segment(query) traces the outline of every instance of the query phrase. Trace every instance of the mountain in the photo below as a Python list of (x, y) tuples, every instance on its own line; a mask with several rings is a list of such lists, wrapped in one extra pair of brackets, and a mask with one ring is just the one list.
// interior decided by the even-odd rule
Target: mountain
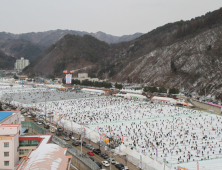
[[(180, 21), (173, 23), (169, 23), (163, 26), (157, 28), (137, 38), (130, 41), (123, 42), (116, 44), (110, 44), (97, 40), (91, 36), (76, 36), (68, 35), (61, 39), (55, 44), (49, 47), (41, 56), (38, 61), (28, 68), (25, 72), (37, 72), (44, 74), (43, 69), (49, 65), (41, 66), (46, 62), (50, 65), (46, 72), (51, 74), (55, 73), (61, 75), (63, 69), (68, 69), (88, 67), (87, 72), (93, 73), (102, 78), (108, 78), (113, 81), (124, 82), (132, 82), (137, 83), (142, 82), (147, 85), (154, 86), (163, 86), (167, 88), (177, 87), (181, 87), (189, 91), (195, 91), (203, 94), (205, 90), (210, 94), (220, 95), (222, 86), (221, 82), (222, 64), (222, 8), (215, 11), (210, 12), (200, 17), (193, 18), (189, 21)], [(98, 37), (103, 37), (103, 33), (98, 33)]]
[(23, 57), (30, 60), (30, 62), (34, 61), (37, 57), (38, 56), (43, 52), (44, 48), (38, 45), (32, 43), (28, 41), (21, 39), (6, 39), (8, 40), (1, 41), (0, 44), (0, 50), (6, 54), (7, 55), (14, 57), (15, 59), (19, 59), (19, 58)]
[(103, 41), (101, 41), (89, 35), (80, 36), (72, 35), (65, 35), (64, 37), (44, 51), (44, 53), (34, 62), (29, 65), (24, 71), (29, 74), (33, 73), (41, 75), (61, 75), (64, 68), (71, 70), (86, 67), (90, 67), (101, 61), (106, 60), (109, 56), (109, 51), (110, 45)]
[(39, 32), (35, 33), (35, 32), (19, 34), (14, 34), (2, 32), (0, 32), (0, 43), (2, 40), (15, 39), (21, 39), (26, 40), (30, 42), (44, 47), (48, 47), (56, 42), (63, 37), (68, 34), (73, 35), (79, 35), (81, 36), (86, 35), (90, 35), (102, 41), (104, 41), (111, 44), (112, 43), (118, 43), (131, 40), (137, 38), (142, 35), (144, 34), (140, 33), (136, 33), (132, 35), (116, 36), (111, 35), (100, 31), (96, 33), (90, 33), (82, 31), (67, 30), (63, 30), (57, 29), (59, 30), (54, 30), (43, 32)]
[(0, 52), (0, 70), (3, 70), (8, 69), (6, 70), (14, 69), (14, 64), (16, 59), (14, 57), (6, 55), (6, 54), (1, 51)]
[[(107, 34), (103, 33), (104, 32), (91, 33), (78, 31), (68, 30), (61, 30), (57, 29), (59, 30), (55, 30), (43, 32), (39, 32), (35, 33), (35, 32), (20, 34), (15, 34), (3, 32), (0, 32), (0, 49), (7, 57), (7, 55), (12, 56), (16, 59), (23, 57), (31, 62), (32, 62), (47, 48), (54, 44), (68, 34), (73, 35), (83, 36), (86, 35), (91, 35), (102, 41), (104, 41), (108, 43), (117, 43), (125, 41), (131, 40), (140, 36), (143, 33), (137, 33), (132, 35), (128, 35), (120, 36), (120, 37)], [(11, 68), (10, 64), (8, 69)], [(4, 65), (4, 62), (0, 64)], [(7, 66), (3, 68), (7, 69)], [(13, 59), (12, 62), (14, 62)]]
[(158, 86), (184, 88), (189, 91), (195, 91), (204, 94), (205, 89), (210, 93), (220, 95), (222, 83), (221, 85), (222, 49), (222, 8), (213, 12), (210, 12), (203, 16), (192, 19), (189, 21), (181, 21), (167, 24), (152, 31), (132, 41), (130, 46), (125, 50), (124, 62), (125, 61), (124, 69), (118, 70), (112, 80), (119, 81), (125, 81), (130, 80), (134, 82), (143, 82), (149, 85), (153, 85)]

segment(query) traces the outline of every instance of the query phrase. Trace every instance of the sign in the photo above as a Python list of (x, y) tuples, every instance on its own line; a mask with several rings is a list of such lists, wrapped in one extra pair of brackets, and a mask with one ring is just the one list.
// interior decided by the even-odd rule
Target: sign
[(105, 150), (107, 150), (107, 146), (105, 146)]
[(72, 75), (70, 74), (66, 74), (66, 84), (71, 84)]

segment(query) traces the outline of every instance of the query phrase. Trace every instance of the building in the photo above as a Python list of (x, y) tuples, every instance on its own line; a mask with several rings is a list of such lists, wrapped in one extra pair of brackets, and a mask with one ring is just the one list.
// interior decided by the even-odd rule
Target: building
[(21, 126), (20, 115), (20, 111), (16, 111), (14, 112), (0, 112), (0, 149), (1, 153), (0, 154), (0, 169), (13, 169), (19, 161), (19, 137), (21, 133)]
[(21, 59), (17, 59), (15, 65), (15, 70), (20, 71), (21, 71), (27, 66), (30, 64), (29, 61), (30, 60), (25, 59), (22, 57)]
[(72, 79), (77, 79), (80, 80), (81, 83), (83, 80), (95, 81), (99, 81), (99, 79), (97, 78), (92, 78), (88, 77), (88, 73), (78, 73), (78, 77), (76, 78), (75, 77)]
[(66, 156), (67, 148), (63, 148), (58, 145), (51, 143), (52, 135), (22, 135), (21, 119), (21, 115), (20, 111), (11, 111), (7, 112), (0, 112), (0, 169), (9, 170), (47, 169), (55, 169), (55, 170), (59, 169), (70, 170), (72, 156)]
[(18, 75), (18, 79), (20, 80), (24, 80), (28, 79), (28, 76), (26, 75)]
[(19, 146), (20, 144), (19, 153), (20, 159), (21, 161), (16, 168), (16, 170), (21, 170), (36, 169), (52, 169), (59, 170), (61, 169), (68, 170), (70, 169), (72, 156), (66, 156), (67, 148), (63, 148), (58, 145), (49, 142), (51, 142), (52, 135), (27, 135), (25, 136), (21, 136), (19, 139)]

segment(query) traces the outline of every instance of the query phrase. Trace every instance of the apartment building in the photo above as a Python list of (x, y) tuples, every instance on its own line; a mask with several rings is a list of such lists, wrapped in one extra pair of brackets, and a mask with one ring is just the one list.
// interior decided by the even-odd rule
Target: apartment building
[(29, 61), (30, 60), (25, 59), (22, 57), (21, 59), (17, 59), (15, 65), (15, 70), (20, 71), (21, 71), (27, 66), (30, 64)]

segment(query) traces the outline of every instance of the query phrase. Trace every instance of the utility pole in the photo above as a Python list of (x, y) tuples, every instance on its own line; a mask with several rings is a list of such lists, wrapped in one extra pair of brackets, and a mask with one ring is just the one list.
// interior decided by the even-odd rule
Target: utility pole
[(45, 98), (45, 120), (47, 118), (46, 115), (46, 95)]
[(83, 123), (81, 123), (81, 134), (80, 132), (81, 136), (81, 154), (82, 152), (82, 146), (83, 140), (82, 142), (83, 129)]
[(109, 139), (109, 143), (110, 155), (110, 170), (111, 170), (111, 148), (110, 141)]

